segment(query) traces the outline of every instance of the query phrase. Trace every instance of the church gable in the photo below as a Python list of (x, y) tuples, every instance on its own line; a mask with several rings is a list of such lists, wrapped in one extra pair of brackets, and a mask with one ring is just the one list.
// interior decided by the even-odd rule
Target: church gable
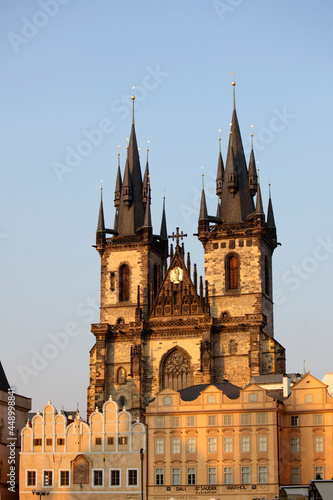
[(170, 264), (161, 287), (154, 300), (151, 310), (150, 317), (161, 317), (199, 315), (209, 311), (209, 309), (207, 297), (203, 298), (203, 288), (202, 279), (200, 276), (200, 295), (198, 295), (196, 287), (197, 276), (196, 275), (196, 266), (194, 270), (193, 282), (190, 275), (190, 263), (186, 266), (184, 260), (184, 247), (180, 247), (177, 243), (174, 256), (171, 259)]

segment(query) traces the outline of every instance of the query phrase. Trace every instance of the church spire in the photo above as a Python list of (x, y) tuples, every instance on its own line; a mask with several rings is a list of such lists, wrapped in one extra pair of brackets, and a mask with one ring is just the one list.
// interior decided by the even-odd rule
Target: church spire
[[(217, 169), (216, 186), (216, 194), (221, 198), (222, 193), (222, 189), (224, 177), (224, 167), (221, 150), (221, 137), (219, 137), (219, 150), (218, 165)], [(221, 130), (218, 131), (221, 132)]]
[[(249, 184), (249, 188), (252, 196), (256, 195), (257, 189), (257, 176), (253, 146), (253, 133), (251, 133), (251, 148), (248, 173)], [(252, 124), (251, 127), (253, 127)]]
[[(119, 208), (121, 192), (122, 188), (122, 180), (120, 166), (120, 154), (118, 149), (118, 162), (117, 175), (115, 188), (114, 199), (114, 206), (117, 208)], [(118, 148), (120, 147), (119, 145)]]
[(274, 216), (273, 207), (271, 197), (271, 184), (269, 184), (269, 200), (267, 214), (267, 226), (270, 228), (275, 230), (276, 228)]
[(160, 232), (160, 236), (162, 240), (164, 240), (168, 241), (167, 230), (166, 218), (165, 205), (165, 195), (163, 198), (163, 205), (162, 216)]
[(199, 226), (209, 224), (208, 220), (208, 216), (206, 200), (204, 186), (204, 175), (202, 172), (202, 190), (200, 207), (199, 220)]
[(147, 190), (147, 198), (145, 212), (145, 217), (143, 227), (146, 228), (152, 228), (151, 215), (150, 202), (151, 204), (150, 197), (150, 186), (149, 177), (148, 175)]
[[(102, 193), (103, 189), (102, 185), (101, 186), (101, 195), (99, 212), (97, 228), (96, 235), (96, 245), (97, 249), (99, 252), (103, 252), (105, 247), (105, 224), (104, 217), (103, 202)], [(101, 181), (101, 184), (102, 184), (103, 181)]]
[(257, 190), (256, 205), (255, 214), (264, 216), (264, 213), (262, 199), (261, 195), (260, 184), (259, 180), (258, 178), (257, 186)]
[(148, 161), (149, 145), (150, 141), (148, 141), (147, 153), (147, 157), (145, 170), (143, 182), (142, 195), (144, 206), (146, 206), (148, 197), (148, 193), (149, 177), (149, 168)]

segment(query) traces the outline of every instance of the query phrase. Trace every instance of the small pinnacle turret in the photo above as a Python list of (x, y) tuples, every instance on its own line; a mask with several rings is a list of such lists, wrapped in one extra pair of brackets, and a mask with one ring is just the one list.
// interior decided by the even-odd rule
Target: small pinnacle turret
[(267, 226), (271, 229), (277, 230), (276, 229), (273, 208), (271, 197), (271, 184), (269, 184), (269, 198), (267, 214)]
[(204, 186), (204, 174), (202, 174), (202, 186), (201, 201), (200, 205), (199, 222), (199, 226), (202, 225), (204, 225), (208, 223), (208, 216), (206, 200)]
[(218, 165), (217, 169), (216, 186), (216, 193), (221, 199), (222, 193), (222, 189), (224, 177), (224, 167), (222, 155), (221, 150), (221, 139), (219, 136), (219, 150)]
[(96, 235), (96, 245), (97, 249), (100, 253), (104, 251), (106, 239), (105, 238), (105, 224), (104, 217), (103, 202), (102, 193), (103, 189), (101, 186), (101, 195), (99, 212), (97, 228)]
[(250, 156), (248, 173), (249, 187), (252, 197), (256, 194), (257, 190), (257, 176), (255, 160), (253, 148), (253, 135), (251, 132), (251, 149)]
[(257, 190), (256, 205), (255, 214), (264, 216), (264, 213), (262, 199), (261, 195), (260, 182), (258, 182), (257, 185)]
[(165, 195), (163, 198), (163, 203), (162, 218), (161, 223), (160, 234), (161, 240), (168, 241), (167, 230), (166, 216), (165, 207)]

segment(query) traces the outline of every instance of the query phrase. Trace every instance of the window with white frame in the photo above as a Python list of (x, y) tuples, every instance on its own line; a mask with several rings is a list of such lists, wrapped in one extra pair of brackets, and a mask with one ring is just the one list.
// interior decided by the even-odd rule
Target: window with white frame
[(323, 436), (315, 436), (314, 439), (314, 451), (317, 452), (323, 452), (324, 450), (324, 441)]
[(231, 437), (224, 437), (224, 452), (227, 453), (231, 453), (233, 450), (233, 438)]
[(265, 413), (257, 413), (257, 424), (260, 425), (266, 425), (267, 423), (267, 414)]
[(167, 396), (163, 398), (163, 404), (166, 405), (171, 405), (172, 401), (171, 397)]
[(43, 487), (52, 487), (53, 485), (53, 471), (51, 470), (44, 470), (43, 473)]
[(250, 414), (241, 414), (240, 423), (242, 425), (250, 425)]
[(171, 453), (174, 454), (180, 454), (181, 452), (181, 442), (180, 438), (172, 438), (171, 441)]
[(32, 487), (36, 486), (36, 470), (27, 470), (26, 473), (26, 483), (27, 487)]
[(250, 452), (250, 436), (241, 436), (240, 442), (241, 448), (241, 452)]
[(266, 484), (268, 481), (267, 466), (258, 466), (258, 483), (261, 484)]
[(102, 469), (93, 469), (92, 474), (93, 472), (93, 486), (97, 487), (98, 486), (103, 486), (103, 478), (104, 470)]
[(316, 466), (315, 469), (315, 479), (324, 479), (324, 467), (322, 466)]
[(315, 414), (314, 417), (314, 425), (316, 426), (323, 425), (323, 415), (321, 414)]
[(173, 467), (171, 470), (171, 479), (172, 485), (180, 485), (181, 483), (181, 471), (180, 467)]
[(217, 424), (217, 416), (215, 415), (208, 415), (208, 419), (207, 420), (208, 426), (216, 426)]
[(208, 470), (208, 484), (211, 485), (216, 485), (217, 483), (217, 468), (215, 467), (209, 467)]
[(249, 395), (249, 402), (257, 402), (257, 393), (252, 393), (250, 394)]
[(207, 403), (210, 404), (215, 404), (215, 399), (216, 401), (215, 395), (208, 395), (207, 398)]
[(162, 438), (159, 438), (155, 439), (155, 454), (164, 454), (164, 439)]
[(138, 469), (128, 469), (127, 472), (127, 486), (138, 486)]
[(187, 441), (187, 453), (189, 454), (196, 453), (196, 438), (188, 438)]
[(171, 419), (171, 427), (177, 427), (177, 429), (180, 425), (180, 417), (178, 416), (172, 416)]
[(267, 436), (265, 435), (261, 435), (257, 437), (258, 447), (258, 452), (267, 452)]
[(163, 485), (164, 483), (164, 468), (156, 468), (155, 471), (155, 484), (158, 485)]
[(208, 452), (211, 453), (216, 453), (217, 451), (217, 438), (215, 437), (212, 437), (208, 438)]
[(226, 426), (231, 426), (232, 424), (232, 415), (230, 414), (226, 415), (224, 415), (223, 418), (223, 425)]
[(194, 427), (195, 425), (195, 416), (187, 416), (186, 421), (186, 426), (189, 427)]
[(196, 483), (196, 468), (194, 467), (188, 467), (187, 470), (187, 484), (190, 485), (195, 485)]
[(290, 418), (290, 425), (293, 427), (299, 426), (299, 416), (297, 415), (292, 415)]
[(223, 483), (226, 484), (233, 484), (233, 468), (231, 467), (224, 467), (223, 472)]
[(241, 469), (241, 483), (244, 484), (250, 484), (251, 482), (250, 466), (242, 466)]
[(121, 484), (121, 470), (119, 469), (110, 469), (110, 485), (111, 487), (120, 486)]
[(60, 486), (69, 486), (70, 484), (70, 471), (68, 470), (60, 470), (59, 475), (59, 482)]
[(291, 467), (291, 484), (293, 485), (300, 484), (300, 468), (298, 467)]
[(297, 437), (295, 437), (290, 439), (290, 452), (293, 453), (299, 453), (299, 438)]
[(159, 417), (155, 417), (155, 428), (164, 428), (164, 417), (162, 416), (157, 416)]

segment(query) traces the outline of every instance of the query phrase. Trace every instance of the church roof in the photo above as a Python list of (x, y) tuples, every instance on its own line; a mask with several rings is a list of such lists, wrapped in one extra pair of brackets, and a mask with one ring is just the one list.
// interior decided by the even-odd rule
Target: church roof
[(204, 384), (196, 385), (183, 389), (179, 391), (182, 401), (192, 401), (198, 398), (201, 392), (209, 386), (213, 386), (224, 393), (229, 399), (238, 399), (240, 394), (241, 388), (226, 381), (222, 383), (212, 384)]
[(0, 362), (0, 390), (5, 391), (7, 392), (10, 387), (9, 383), (2, 365), (1, 360)]

